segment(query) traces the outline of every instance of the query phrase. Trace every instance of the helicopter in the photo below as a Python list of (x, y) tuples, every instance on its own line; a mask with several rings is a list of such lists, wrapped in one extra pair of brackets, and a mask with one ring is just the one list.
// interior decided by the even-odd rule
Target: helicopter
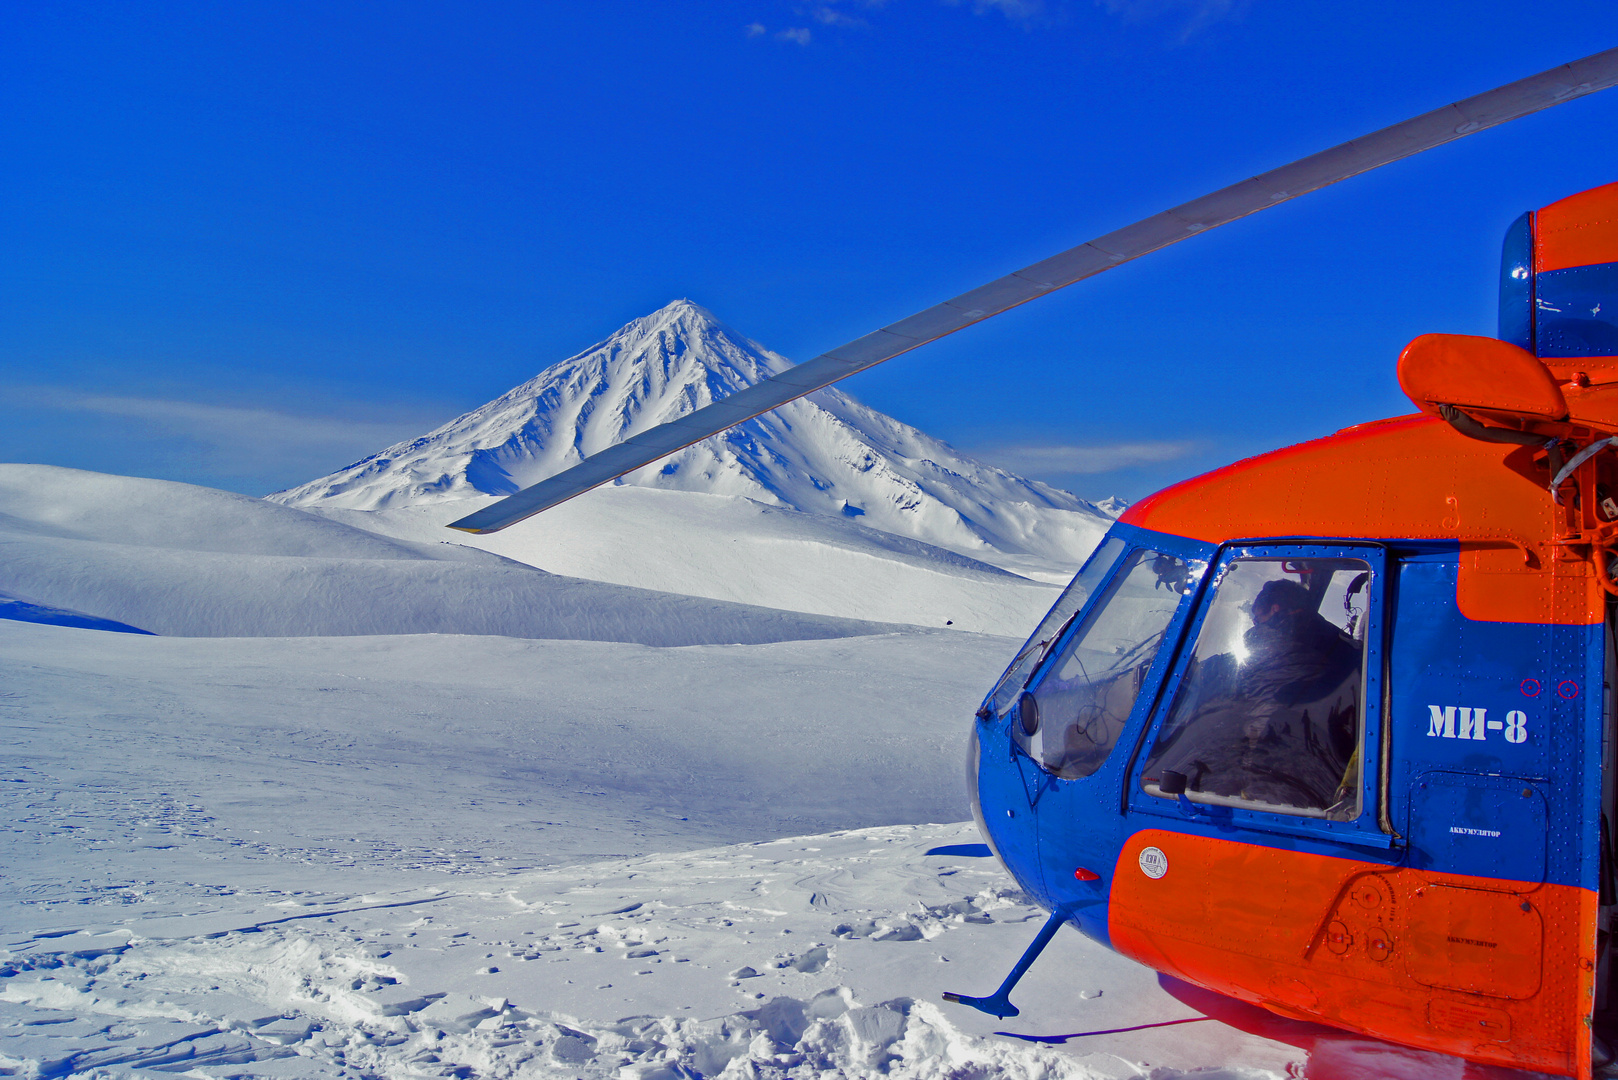
[[(1152, 494), (1124, 511), (986, 696), (971, 722), (966, 773), (975, 822), (1007, 873), (1050, 915), (993, 993), (944, 997), (1001, 1018), (1018, 1015), (1009, 993), (1064, 924), (1174, 979), (1287, 1016), (1488, 1064), (1587, 1078), (1612, 1060), (1605, 1020), (1618, 971), (1611, 946), (1618, 896), (1612, 832), (1618, 817), (1618, 182), (1522, 215), (1504, 237), (1498, 338), (1425, 333), (1399, 355), (1398, 382), (1418, 410), (1238, 462)], [(1611, 49), (1414, 118), (1215, 192), (1007, 275), (616, 445), (449, 525), (471, 533), (492, 533), (777, 406), (1030, 300), (1221, 224), (1488, 127), (1618, 84), (1618, 49)]]

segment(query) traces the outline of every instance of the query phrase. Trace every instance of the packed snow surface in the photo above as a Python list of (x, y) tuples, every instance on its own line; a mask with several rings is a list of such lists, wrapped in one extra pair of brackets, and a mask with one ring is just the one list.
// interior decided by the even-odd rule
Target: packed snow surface
[(985, 854), (971, 825), (922, 823), (963, 813), (959, 755), (971, 708), (1012, 642), (942, 630), (776, 644), (650, 648), (634, 644), (464, 637), (177, 639), (0, 621), (3, 835), (0, 841), (0, 1067), (17, 1076), (778, 1078), (1330, 1078), (1491, 1076), (1451, 1059), (1408, 1052), (1209, 999), (1064, 930), (1014, 995), (1024, 1015), (1004, 1022), (938, 1000), (941, 992), (992, 990), (1043, 918)]
[[(1108, 514), (1071, 494), (971, 459), (951, 447), (828, 387), (623, 477), (625, 484), (734, 496), (835, 518), (852, 518), (880, 530), (993, 561), (994, 554), (1031, 558), (1074, 568), (1111, 522)], [(546, 369), (507, 394), (411, 442), (397, 444), (337, 472), (269, 497), (286, 505), (371, 510), (513, 493), (635, 434), (689, 413), (792, 366), (785, 358), (738, 334), (691, 301), (680, 300), (627, 325), (594, 347)], [(481, 506), (467, 503), (456, 516)]]

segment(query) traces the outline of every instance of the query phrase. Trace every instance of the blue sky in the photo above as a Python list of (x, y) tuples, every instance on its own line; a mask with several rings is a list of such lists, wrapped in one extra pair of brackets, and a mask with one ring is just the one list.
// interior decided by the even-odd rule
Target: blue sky
[[(1310, 3), (1297, 0), (695, 0), (691, 2), (94, 4), (21, 0), (0, 12), (0, 139), (0, 458), (183, 480), (260, 494), (312, 478), (455, 416), (676, 297), (690, 297), (762, 344), (800, 360), (1001, 274), (1166, 207), (1378, 127), (1618, 43), (1618, 10), (1600, 2)], [(1186, 242), (903, 357), (844, 384), (861, 400), (976, 454), (1091, 497), (1141, 494), (1216, 464), (1409, 408), (1393, 377), (1398, 349), (1419, 332), (1493, 333), (1499, 238), (1519, 212), (1618, 177), (1618, 91), (1610, 91), (1441, 148)]]

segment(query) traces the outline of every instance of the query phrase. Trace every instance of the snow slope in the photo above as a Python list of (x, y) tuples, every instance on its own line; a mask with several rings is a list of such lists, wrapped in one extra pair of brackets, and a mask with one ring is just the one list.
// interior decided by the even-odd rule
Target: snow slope
[(236, 636), (448, 633), (627, 641), (656, 645), (771, 641), (861, 635), (879, 628), (867, 623), (677, 595), (558, 576), (463, 545), (401, 541), (257, 499), (178, 483), (112, 476), (46, 466), (0, 465), (0, 590), (38, 605), (109, 619), (163, 635)]
[[(948, 446), (829, 387), (624, 477), (627, 484), (735, 496), (834, 518), (851, 517), (878, 529), (992, 561), (995, 554), (1028, 557), (1072, 568), (1093, 546), (1112, 519), (1090, 502), (966, 457)], [(554, 365), (507, 394), (411, 442), (398, 444), (331, 475), (268, 497), (285, 505), (367, 510), (511, 494), (625, 438), (709, 404), (790, 366), (789, 361), (735, 332), (697, 305), (682, 299), (627, 325), (596, 346)]]
[[(479, 537), (444, 529), (445, 523), (488, 500), (418, 505), (371, 511), (310, 507), (309, 512), (386, 535), (428, 543), (450, 536), (457, 541), (555, 572), (583, 578), (795, 611), (1025, 637), (1055, 600), (1059, 588), (941, 548), (851, 522), (763, 504), (741, 497), (619, 486), (598, 489), (499, 533)], [(1065, 583), (1066, 573), (1049, 574)]]
[(958, 758), (972, 704), (1003, 661), (1006, 641), (937, 631), (767, 645), (653, 649), (628, 644), (451, 637), (178, 640), (0, 621), (0, 798), (8, 828), (0, 837), (0, 1067), (17, 1076), (140, 1075), (334, 1077), (927, 1078), (1461, 1078), (1464, 1066), (1208, 999), (1064, 931), (1014, 995), (1024, 1015), (1005, 1022), (938, 1001), (943, 990), (987, 991), (1031, 937), (1041, 916), (984, 854), (970, 825), (915, 824), (961, 813)]

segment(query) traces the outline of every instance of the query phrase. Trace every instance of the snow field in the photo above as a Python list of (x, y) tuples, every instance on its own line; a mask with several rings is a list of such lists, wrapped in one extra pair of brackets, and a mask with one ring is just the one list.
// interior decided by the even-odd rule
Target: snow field
[(110, 476), (48, 466), (0, 465), (0, 590), (39, 604), (121, 622), (158, 634), (193, 636), (301, 636), (443, 633), (640, 642), (651, 645), (777, 641), (864, 635), (883, 626), (561, 577), (462, 544), (403, 541), (246, 496), (170, 482)]
[[(311, 865), (375, 887), (480, 872), (880, 824), (960, 819), (968, 814), (961, 774), (965, 725), (1011, 642), (941, 631), (761, 646), (656, 649), (627, 644), (459, 636), (319, 639), (180, 639), (114, 634), (0, 621), (5, 817), (10, 826), (7, 890), (39, 884), (57, 893), (71, 880), (217, 882), (235, 887)], [(70, 905), (95, 902), (99, 889), (57, 898)]]
[(1051, 1046), (994, 1037), (997, 1029), (1049, 1036), (1196, 1016), (1157, 987), (1152, 973), (1065, 932), (1019, 994), (1021, 1028), (938, 1002), (943, 989), (982, 992), (996, 983), (1041, 918), (989, 858), (932, 850), (976, 843), (972, 826), (920, 824), (965, 815), (959, 760), (969, 712), (1014, 642), (940, 631), (766, 645), (655, 649), (629, 644), (448, 636), (320, 639), (176, 639), (0, 621), (0, 1052), (15, 1075), (690, 1077), (694, 1076), (1125, 1077), (1227, 1057), (1256, 1067), (1229, 1076), (1272, 1076), (1293, 1051), (1225, 1029), (1196, 1036), (1175, 1026), (1145, 1048), (1126, 1034)]
[[(493, 501), (490, 497), (369, 511), (310, 506), (309, 512), (376, 533), (422, 543), (449, 539), (559, 574), (714, 599), (852, 619), (942, 627), (1024, 638), (1054, 602), (1060, 587), (1043, 580), (1030, 580), (975, 558), (848, 521), (763, 504), (735, 496), (622, 486), (598, 488), (506, 531), (476, 536), (445, 529), (446, 524)], [(981, 556), (1023, 570), (1016, 561), (991, 552)]]

